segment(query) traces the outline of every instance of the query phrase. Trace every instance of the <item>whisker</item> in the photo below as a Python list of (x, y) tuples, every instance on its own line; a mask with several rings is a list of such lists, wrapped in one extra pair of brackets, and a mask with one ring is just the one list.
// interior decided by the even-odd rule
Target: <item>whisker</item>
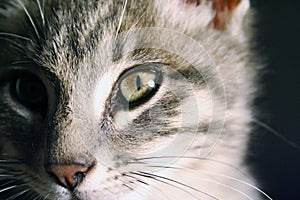
[(2, 193), (6, 191), (21, 187), (25, 186), (27, 184), (22, 184), (20, 185), (14, 185), (0, 190), (0, 193)]
[[(121, 181), (126, 183), (127, 184), (132, 184), (136, 186), (137, 186), (137, 182), (143, 184), (141, 185), (144, 186), (146, 185), (147, 187), (149, 184), (133, 176), (123, 174), (125, 175), (123, 176), (130, 178), (134, 180), (134, 181), (133, 181), (126, 179), (124, 179), (129, 181), (127, 182), (123, 181), (119, 179)], [(137, 191), (145, 192), (149, 191), (149, 189), (144, 187), (138, 186), (140, 187), (136, 187), (132, 190)], [(143, 197), (142, 195), (144, 194), (139, 194)], [(135, 180), (136, 182), (134, 182)]]
[[(250, 187), (254, 189), (270, 200), (274, 200), (272, 198), (263, 191), (254, 185), (249, 183), (233, 177), (229, 176), (216, 173), (204, 171), (202, 170), (199, 172), (209, 174), (209, 175), (213, 175), (225, 178), (236, 181), (237, 182), (241, 183)], [(191, 170), (192, 170), (194, 169), (189, 169)], [(186, 168), (188, 169), (190, 168)], [(198, 171), (197, 169), (196, 171)]]
[[(134, 191), (134, 189), (126, 184), (125, 183), (121, 184), (126, 187), (132, 191)], [(139, 193), (138, 191), (137, 193)]]
[(28, 188), (27, 190), (25, 190), (14, 195), (7, 199), (5, 200), (13, 200), (22, 195), (30, 191)]
[(288, 139), (282, 135), (277, 131), (275, 130), (265, 123), (262, 122), (256, 119), (253, 119), (253, 122), (261, 127), (265, 129), (280, 139), (285, 142), (292, 147), (299, 150), (300, 149), (300, 145), (293, 142)]
[[(179, 155), (181, 156), (156, 156), (150, 157), (138, 158), (132, 159), (135, 161), (139, 161), (139, 162), (144, 160), (161, 159), (190, 159), (201, 160), (206, 161), (213, 162), (224, 165), (231, 168), (248, 177), (249, 177), (249, 175), (240, 169), (235, 166), (228, 163), (211, 159), (207, 158), (197, 157), (189, 156), (185, 156)], [(137, 162), (136, 164), (138, 164)]]
[[(134, 191), (140, 195), (142, 197), (144, 196), (143, 192), (145, 192), (145, 191), (141, 189), (145, 189), (144, 187), (140, 188), (139, 186), (137, 189), (137, 187), (133, 187), (131, 186), (133, 183), (134, 185), (135, 186), (137, 185), (135, 183), (131, 181), (126, 181), (128, 182), (119, 179), (119, 182), (120, 180), (123, 184), (122, 185), (126, 187), (132, 191)], [(132, 184), (130, 185), (128, 184)]]
[[(202, 191), (198, 189), (183, 183), (169, 178), (153, 174), (145, 172), (140, 171), (138, 172), (129, 172), (131, 173), (149, 178), (151, 178), (153, 179), (169, 185), (177, 188), (183, 191), (197, 199), (200, 199), (189, 192), (181, 188), (171, 184), (167, 182), (165, 182), (168, 181), (177, 184), (181, 186), (183, 186), (192, 190), (200, 193), (210, 197), (218, 200), (219, 198), (213, 195), (206, 192)], [(165, 181), (159, 180), (161, 179), (165, 180), (167, 181)]]
[(42, 24), (44, 28), (45, 26), (45, 20), (44, 13), (39, 0), (36, 0), (40, 13), (40, 15), (42, 19)]
[(18, 187), (16, 186), (11, 186), (0, 190), (0, 193), (4, 192), (11, 189)]
[(21, 161), (13, 159), (1, 159), (0, 161), (0, 165), (1, 163), (10, 164), (16, 164), (23, 163)]
[(133, 176), (126, 174), (124, 174), (124, 176), (134, 179), (134, 180), (146, 185), (150, 185), (149, 184)]
[(21, 49), (25, 49), (24, 45), (18, 43), (13, 40), (3, 37), (0, 37), (0, 39), (4, 40), (11, 43), (12, 44), (20, 48)]
[[(0, 187), (3, 187), (12, 183), (14, 183), (14, 181), (12, 180), (10, 180), (0, 185)], [(2, 179), (2, 181), (5, 180), (7, 179)]]
[[(198, 170), (186, 167), (178, 166), (174, 165), (172, 166), (154, 165), (147, 165), (147, 167), (160, 168), (168, 169), (181, 170), (188, 170), (205, 174), (210, 175), (212, 175), (224, 178), (235, 181), (242, 184), (250, 187), (254, 189), (260, 193), (267, 198), (267, 199), (272, 200), (272, 199), (269, 195), (259, 188), (252, 184), (248, 182), (235, 178), (234, 177), (221, 174), (213, 172), (211, 172), (203, 170)], [(138, 161), (137, 163), (131, 162), (134, 164), (140, 164)], [(145, 164), (147, 163), (142, 163)], [(229, 185), (228, 187), (230, 187)], [(233, 187), (232, 189), (234, 189)]]
[(31, 63), (31, 61), (27, 60), (29, 61), (24, 60), (22, 61), (17, 61), (12, 63), (12, 65), (16, 65), (25, 64)]
[(42, 2), (43, 6), (42, 4), (43, 10), (42, 8), (44, 14), (45, 12), (45, 0), (42, 0)]
[[(27, 199), (37, 200), (40, 200), (42, 198), (39, 194), (31, 193), (33, 194), (30, 196), (31, 197)], [(45, 200), (46, 200), (46, 199), (45, 198)]]
[[(199, 180), (212, 183), (219, 185), (232, 190), (237, 192), (241, 194), (247, 198), (248, 199), (253, 200), (250, 196), (245, 193), (241, 191), (236, 188), (230, 186), (217, 181), (212, 180), (208, 179), (202, 178), (199, 177)], [(188, 168), (172, 167), (165, 167), (163, 168), (176, 169), (176, 170), (183, 169), (190, 169)], [(157, 167), (161, 168), (163, 166), (146, 166), (149, 167), (154, 167), (158, 168)], [(203, 173), (205, 174), (214, 175), (213, 173)], [(190, 170), (192, 170), (191, 168)], [(198, 172), (197, 170), (196, 172)], [(200, 172), (202, 172), (201, 170)]]
[[(238, 182), (242, 184), (250, 187), (254, 189), (270, 200), (274, 200), (272, 198), (263, 191), (257, 187), (252, 184), (249, 183), (233, 177), (217, 173), (207, 171), (203, 170), (197, 170), (186, 167), (179, 167), (161, 166), (154, 166), (148, 165), (147, 167), (161, 168), (165, 168), (177, 170), (182, 170), (180, 169), (188, 170), (205, 174), (210, 175), (212, 175), (220, 177), (225, 178)], [(232, 190), (233, 189), (235, 188), (232, 188), (229, 186)]]
[(188, 185), (178, 181), (174, 180), (173, 179), (162, 176), (149, 173), (140, 171), (140, 173), (143, 173), (147, 175), (151, 175), (156, 177), (159, 178), (169, 181), (173, 182), (180, 185), (184, 186), (193, 190), (201, 193), (213, 198), (218, 199), (217, 197), (211, 194), (207, 193), (203, 191)]
[(126, 34), (126, 37), (125, 35), (124, 40), (126, 40), (131, 32), (141, 20), (146, 13), (146, 11), (143, 12), (143, 13), (137, 20), (129, 29)]
[[(159, 182), (170, 186), (178, 189), (188, 194), (196, 199), (200, 199), (186, 190), (179, 187), (175, 185), (173, 185), (169, 183), (162, 180), (160, 180), (154, 177), (150, 176), (148, 176), (141, 174), (136, 173), (135, 175), (140, 176), (142, 177), (151, 179)], [(133, 173), (132, 171), (131, 173)]]
[(120, 32), (121, 26), (122, 25), (125, 13), (128, 1), (129, 0), (124, 0), (123, 8), (122, 11), (119, 22), (117, 29), (117, 31), (115, 37), (115, 42), (117, 40), (119, 32)]
[(50, 194), (46, 195), (43, 199), (43, 200), (47, 200), (47, 198), (48, 198)]
[(12, 175), (4, 174), (0, 174), (0, 181), (2, 177), (12, 177)]
[(15, 34), (12, 33), (0, 32), (0, 35), (4, 36), (13, 37), (19, 39), (25, 40), (31, 42), (33, 44), (34, 44), (32, 40), (29, 38)]
[[(137, 181), (145, 185), (149, 186), (150, 184), (146, 182), (145, 181), (138, 178), (137, 177), (126, 174), (123, 174), (126, 176), (132, 178)], [(165, 198), (166, 199), (170, 199), (165, 193), (164, 191), (157, 187), (153, 185), (150, 186), (152, 187), (160, 192)]]
[(38, 39), (40, 39), (40, 36), (36, 26), (32, 18), (27, 9), (23, 3), (22, 0), (17, 0), (20, 5), (24, 11), (30, 21), (33, 28), (35, 32)]

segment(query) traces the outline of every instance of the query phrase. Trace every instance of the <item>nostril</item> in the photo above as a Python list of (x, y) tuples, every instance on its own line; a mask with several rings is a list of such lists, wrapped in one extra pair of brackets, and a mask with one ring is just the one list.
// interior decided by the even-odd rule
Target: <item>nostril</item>
[(73, 179), (78, 183), (81, 183), (85, 177), (86, 176), (86, 172), (77, 172), (73, 175)]
[(79, 164), (61, 165), (51, 164), (47, 169), (48, 173), (55, 177), (55, 178), (59, 184), (66, 188), (70, 190), (74, 190), (84, 179), (87, 173), (89, 172), (93, 165), (87, 167), (86, 166)]

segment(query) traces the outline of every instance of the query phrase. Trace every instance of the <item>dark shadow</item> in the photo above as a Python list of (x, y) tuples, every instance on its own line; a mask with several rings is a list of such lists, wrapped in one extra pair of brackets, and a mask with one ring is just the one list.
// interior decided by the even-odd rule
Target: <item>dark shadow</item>
[[(265, 67), (264, 74), (261, 79), (261, 94), (256, 100), (255, 105), (258, 111), (257, 118), (267, 124), (278, 132), (284, 137), (300, 146), (300, 38), (300, 1), (287, 1), (253, 0), (252, 4), (255, 8), (257, 13), (256, 15), (257, 23), (256, 48), (258, 55), (264, 59)], [(263, 190), (267, 192), (275, 200), (300, 200), (300, 150), (290, 145), (262, 127), (256, 126), (250, 147), (251, 151), (249, 159), (254, 165), (254, 171), (257, 176)]]

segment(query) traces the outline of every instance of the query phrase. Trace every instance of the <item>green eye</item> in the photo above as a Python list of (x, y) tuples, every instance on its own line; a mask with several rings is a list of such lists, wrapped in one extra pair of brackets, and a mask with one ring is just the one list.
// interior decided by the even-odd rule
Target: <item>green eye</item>
[(139, 70), (141, 71), (137, 71), (126, 73), (122, 78), (119, 87), (121, 93), (124, 98), (129, 104), (129, 105), (134, 104), (138, 104), (143, 102), (149, 99), (154, 94), (157, 89), (159, 85), (160, 75), (160, 73), (154, 70)]

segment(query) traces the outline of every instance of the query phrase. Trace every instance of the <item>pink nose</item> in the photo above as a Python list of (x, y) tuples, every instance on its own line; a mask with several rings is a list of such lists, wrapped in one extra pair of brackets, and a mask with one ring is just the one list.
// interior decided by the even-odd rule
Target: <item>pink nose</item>
[(53, 175), (54, 175), (58, 182), (60, 184), (64, 187), (69, 189), (70, 190), (74, 190), (83, 180), (89, 171), (90, 171), (91, 167), (87, 167), (83, 165), (78, 164), (64, 165), (57, 165), (53, 164), (48, 167), (48, 172)]

